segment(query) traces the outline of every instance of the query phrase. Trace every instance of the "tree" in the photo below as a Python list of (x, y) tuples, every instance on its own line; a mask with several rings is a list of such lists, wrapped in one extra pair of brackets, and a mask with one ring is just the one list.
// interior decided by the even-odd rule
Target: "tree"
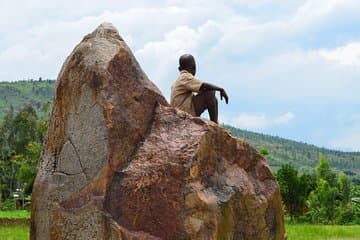
[(36, 175), (37, 169), (36, 169), (38, 161), (41, 151), (41, 144), (36, 142), (32, 142), (27, 145), (25, 153), (21, 156), (19, 170), (17, 174), (18, 180), (20, 184), (21, 184), (25, 194), (31, 194), (33, 185)]
[(331, 169), (328, 161), (322, 153), (320, 153), (319, 159), (319, 163), (316, 168), (316, 178), (319, 179), (317, 180), (322, 179), (328, 182), (328, 184), (332, 187), (336, 186), (336, 175)]
[(291, 218), (301, 216), (305, 211), (307, 198), (310, 191), (311, 185), (310, 187), (311, 180), (310, 176), (304, 175), (299, 178), (296, 170), (290, 165), (286, 164), (281, 166), (281, 168), (277, 171), (276, 176), (278, 182), (280, 186), (280, 190), (283, 202), (285, 204), (286, 210), (289, 214)]
[(351, 183), (347, 176), (342, 172), (340, 172), (338, 179), (336, 175), (331, 169), (328, 162), (323, 155), (320, 155), (319, 163), (316, 169), (316, 189), (310, 194), (308, 202), (309, 210), (307, 215), (312, 222), (315, 222), (344, 224), (356, 221), (359, 212), (356, 205), (352, 203), (352, 188)]
[(12, 110), (7, 113), (4, 119), (3, 123), (0, 127), (0, 189), (2, 198), (9, 198), (14, 191), (21, 186), (18, 178), (19, 170), (28, 166), (32, 166), (33, 169), (37, 169), (30, 162), (30, 158), (32, 162), (36, 158), (38, 159), (40, 153), (36, 153), (38, 156), (31, 156), (31, 152), (36, 150), (29, 148), (29, 143), (39, 144), (40, 147), (43, 136), (43, 130), (39, 130), (40, 120), (39, 120), (35, 111), (31, 105), (27, 105), (17, 113)]
[(36, 112), (33, 107), (29, 104), (22, 109), (19, 113), (17, 113), (13, 121), (13, 127), (14, 125), (12, 136), (13, 134), (13, 139), (9, 139), (11, 142), (15, 152), (18, 154), (23, 154), (28, 143), (33, 141), (37, 141), (39, 137), (37, 133), (37, 120), (38, 120)]
[(324, 216), (323, 217), (327, 222), (334, 223), (334, 219), (336, 210), (336, 199), (337, 191), (336, 187), (331, 187), (329, 183), (325, 180), (321, 178), (320, 178), (317, 183), (317, 197), (318, 195), (320, 206), (319, 204), (320, 209), (320, 213)]
[(13, 166), (11, 162), (11, 157), (14, 153), (14, 150), (12, 149), (11, 140), (13, 137), (14, 128), (13, 124), (14, 114), (12, 107), (9, 112), (5, 115), (3, 123), (0, 127), (0, 188), (1, 194), (0, 194), (2, 198), (8, 198), (13, 190), (14, 182), (15, 180), (13, 176)]
[(269, 151), (265, 148), (260, 148), (259, 151), (262, 156), (265, 157), (269, 155)]
[(342, 172), (340, 172), (339, 175), (337, 184), (342, 203), (344, 204), (348, 204), (351, 200), (351, 187), (352, 189), (351, 183), (348, 177)]

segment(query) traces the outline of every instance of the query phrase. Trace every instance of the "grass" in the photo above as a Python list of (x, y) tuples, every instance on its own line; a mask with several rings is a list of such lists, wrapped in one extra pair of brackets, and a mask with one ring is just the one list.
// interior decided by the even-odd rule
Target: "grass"
[(3, 240), (22, 240), (29, 239), (29, 227), (25, 225), (16, 225), (12, 226), (0, 226), (0, 239)]
[(0, 239), (3, 240), (20, 240), (29, 239), (29, 227), (27, 222), (26, 222), (30, 217), (30, 212), (25, 210), (13, 210), (9, 211), (0, 211)]
[(288, 240), (347, 240), (360, 240), (360, 225), (352, 225), (348, 226), (340, 225), (322, 225), (300, 224), (287, 224), (286, 229), (288, 237)]
[[(360, 240), (360, 225), (345, 226), (331, 225), (320, 225), (298, 224), (287, 224), (286, 228), (288, 236), (288, 240)], [(29, 227), (22, 225), (17, 225), (13, 226), (0, 226), (0, 240), (18, 240), (29, 239)]]
[(9, 211), (0, 211), (0, 218), (15, 219), (29, 219), (30, 217), (30, 212), (26, 210), (13, 210)]
[[(314, 225), (310, 224), (292, 223), (286, 220), (286, 229), (288, 237), (288, 240), (360, 240), (360, 225), (341, 226), (339, 225)], [(16, 240), (29, 239), (29, 226), (22, 224), (7, 224), (3, 225), (0, 225), (0, 240)], [(25, 220), (30, 218), (30, 212), (23, 210), (16, 210), (12, 211), (0, 211), (0, 219), (14, 219)]]

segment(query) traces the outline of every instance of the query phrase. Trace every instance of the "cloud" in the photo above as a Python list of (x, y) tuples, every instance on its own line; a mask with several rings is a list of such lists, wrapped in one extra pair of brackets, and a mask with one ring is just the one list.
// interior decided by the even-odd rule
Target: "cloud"
[(288, 112), (284, 114), (275, 118), (274, 117), (274, 121), (273, 119), (274, 124), (287, 124), (294, 118), (294, 114), (292, 112)]
[[(270, 102), (273, 104), (286, 105), (290, 105), (297, 104), (315, 106), (338, 104), (353, 104), (360, 101), (360, 96), (358, 92), (360, 88), (360, 68), (346, 66), (337, 64), (325, 58), (319, 50), (314, 50), (306, 51), (297, 49), (261, 59), (255, 62), (244, 62), (241, 60), (235, 60), (220, 62), (208, 62), (205, 72), (199, 70), (199, 74), (205, 75), (204, 79), (208, 79), (223, 87), (229, 91), (230, 99), (230, 104), (236, 104), (243, 105), (243, 102), (247, 102), (252, 105), (266, 104)], [(226, 66), (226, 71), (222, 71), (223, 67)]]
[[(39, 0), (28, 2), (13, 0), (3, 4), (0, 10), (0, 81), (11, 81), (25, 78), (55, 78), (65, 58), (84, 35), (90, 32), (102, 22), (107, 21), (113, 23), (133, 51), (144, 70), (168, 98), (171, 84), (177, 76), (177, 63), (179, 55), (188, 51), (195, 55), (198, 66), (197, 76), (203, 81), (210, 82), (225, 88), (230, 96), (229, 105), (220, 104), (220, 110), (226, 123), (254, 130), (272, 130), (274, 134), (290, 125), (300, 124), (299, 130), (292, 130), (293, 136), (298, 136), (306, 129), (308, 135), (320, 128), (324, 132), (329, 132), (337, 126), (336, 120), (328, 117), (326, 128), (322, 122), (323, 112), (332, 112), (334, 104), (339, 105), (339, 110), (348, 105), (352, 112), (358, 111), (360, 80), (360, 40), (358, 32), (360, 2), (356, 0), (337, 0), (321, 1), (317, 0), (263, 1), (229, 0), (225, 1), (209, 0), (118, 1), (110, 0), (106, 2), (96, 0), (89, 2), (84, 0), (74, 1), (67, 0), (54, 2)], [(341, 139), (340, 131), (351, 134), (350, 130), (341, 125), (336, 136)], [(328, 143), (328, 139), (333, 139), (328, 135), (321, 141)], [(309, 113), (309, 107), (313, 112)]]
[(265, 113), (241, 113), (236, 116), (232, 118), (227, 118), (221, 115), (221, 119), (224, 119), (224, 123), (227, 123), (242, 129), (244, 129), (256, 131), (260, 131), (270, 127), (289, 124), (290, 121), (294, 119), (294, 114), (291, 112), (287, 112), (283, 114), (278, 116), (269, 116)]
[(158, 84), (163, 89), (169, 88), (170, 84), (169, 79), (170, 72), (175, 72), (177, 67), (178, 56), (185, 53), (190, 52), (195, 52), (198, 42), (199, 34), (194, 30), (186, 26), (180, 26), (167, 33), (162, 41), (155, 41), (145, 44), (143, 48), (137, 50), (135, 54), (141, 63), (145, 65), (148, 73), (151, 79)]
[[(102, 22), (106, 21), (110, 21), (118, 28), (120, 33), (132, 48), (133, 50), (147, 45), (153, 39), (160, 39), (164, 36), (171, 34), (173, 27), (179, 24), (186, 26), (186, 19), (188, 10), (176, 7), (165, 7), (153, 8), (137, 7), (118, 11), (111, 11), (105, 10), (90, 16), (85, 15), (75, 19), (64, 17), (64, 19), (52, 18), (47, 21), (41, 21), (37, 24), (32, 24), (24, 28), (12, 29), (6, 33), (0, 41), (0, 64), (3, 70), (0, 73), (0, 81), (11, 81), (26, 78), (36, 78), (40, 76), (44, 77), (55, 78), (61, 66), (61, 64), (77, 43), (80, 42), (83, 36), (90, 32)], [(7, 30), (0, 27), (0, 32)], [(183, 16), (183, 18), (175, 18), (179, 15)], [(154, 25), (159, 26), (154, 29)], [(67, 16), (68, 12), (63, 15)]]
[(337, 64), (348, 66), (359, 67), (360, 65), (360, 42), (351, 42), (353, 43), (348, 43), (347, 45), (339, 47), (334, 49), (328, 50), (323, 50), (319, 51), (319, 54), (327, 60), (332, 61)]
[[(196, 55), (198, 61), (200, 78), (221, 85), (233, 91), (232, 95), (241, 95), (237, 92), (243, 90), (241, 96), (255, 99), (260, 96), (278, 101), (299, 101), (304, 99), (311, 101), (347, 98), (359, 100), (359, 94), (347, 94), (345, 89), (352, 84), (351, 92), (358, 86), (359, 70), (346, 68), (351, 64), (358, 64), (358, 41), (324, 49), (308, 49), (302, 45), (310, 39), (320, 39), (321, 35), (308, 36), (308, 30), (312, 35), (315, 28), (322, 28), (329, 20), (332, 28), (337, 29), (337, 25), (343, 26), (349, 24), (344, 19), (353, 19), (353, 9), (358, 9), (358, 1), (329, 0), (324, 4), (320, 1), (296, 1), (286, 4), (286, 11), (282, 12), (282, 18), (272, 17), (258, 22), (257, 15), (263, 15), (272, 7), (283, 5), (282, 1), (245, 1), (241, 0), (225, 1), (165, 1), (150, 5), (145, 1), (134, 3), (121, 3), (112, 0), (105, 6), (100, 0), (84, 5), (83, 1), (76, 2), (71, 10), (64, 11), (69, 1), (54, 3), (38, 0), (28, 4), (20, 4), (15, 0), (8, 3), (2, 11), (9, 12), (17, 12), (21, 15), (10, 29), (4, 25), (0, 25), (0, 32), (5, 33), (0, 42), (0, 63), (4, 70), (0, 74), (0, 80), (15, 80), (21, 78), (41, 76), (55, 78), (62, 62), (76, 44), (81, 40), (82, 36), (93, 30), (102, 21), (112, 21), (133, 50), (143, 68), (167, 95), (171, 84), (177, 73), (177, 59), (179, 54), (190, 51)], [(323, 43), (333, 41), (334, 37), (328, 37)], [(342, 66), (333, 66), (335, 62)]]
[(207, 54), (213, 43), (213, 41), (216, 41), (218, 36), (217, 34), (220, 30), (218, 25), (212, 21), (208, 21), (196, 28), (191, 28), (188, 26), (179, 26), (169, 32), (167, 32), (162, 40), (156, 41), (151, 41), (147, 43), (141, 48), (135, 51), (135, 54), (141, 64), (143, 65), (144, 69), (153, 81), (159, 85), (161, 89), (165, 90), (165, 95), (169, 97), (170, 93), (170, 86), (177, 76), (178, 72), (177, 69), (179, 56), (185, 53), (191, 53), (198, 58), (198, 65), (201, 64), (202, 57)]

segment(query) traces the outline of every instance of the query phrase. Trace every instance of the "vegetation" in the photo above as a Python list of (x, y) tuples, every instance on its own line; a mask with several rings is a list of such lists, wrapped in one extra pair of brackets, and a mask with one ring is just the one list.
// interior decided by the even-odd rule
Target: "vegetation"
[(296, 219), (313, 223), (334, 224), (360, 224), (360, 198), (359, 185), (353, 186), (347, 176), (342, 172), (337, 176), (330, 167), (326, 158), (320, 153), (319, 165), (316, 168), (316, 175), (312, 176), (305, 174), (299, 177), (296, 170), (289, 165), (284, 165), (276, 172), (276, 177), (279, 184), (283, 202), (285, 206), (286, 213), (290, 215), (291, 219)]
[(27, 105), (18, 112), (11, 110), (7, 112), (0, 127), (0, 210), (12, 210), (17, 203), (12, 198), (21, 198), (22, 206), (28, 200), (36, 174), (36, 168), (39, 157), (42, 144), (47, 126), (48, 117), (50, 109), (48, 104), (44, 104), (40, 112), (43, 117), (39, 117), (32, 105)]
[(9, 211), (0, 211), (0, 219), (5, 219), (3, 218), (10, 219), (29, 219), (30, 217), (30, 212), (26, 210), (13, 210)]
[[(322, 240), (326, 239), (333, 240), (355, 240), (359, 239), (360, 225), (343, 226), (331, 225), (326, 226), (322, 225), (316, 225), (293, 223), (287, 223), (286, 226), (287, 235), (289, 240)], [(14, 240), (18, 240), (29, 239), (29, 226), (23, 225), (12, 225), (8, 226), (0, 226), (0, 239)]]
[(276, 177), (279, 184), (283, 203), (284, 203), (286, 212), (289, 214), (291, 218), (296, 217), (303, 215), (306, 209), (306, 202), (309, 195), (315, 188), (314, 180), (312, 176), (305, 174), (298, 176), (298, 172), (293, 168), (287, 164), (281, 167), (276, 173)]
[(298, 223), (288, 223), (286, 226), (287, 235), (289, 240), (326, 240), (324, 239), (333, 240), (355, 240), (359, 239), (360, 225), (343, 226), (333, 225), (326, 225), (328, 226), (320, 225), (300, 224)]
[(10, 225), (6, 226), (0, 226), (0, 239), (11, 240), (22, 240), (29, 239), (30, 237), (29, 230), (29, 226), (25, 225)]
[(31, 80), (27, 81), (5, 82), (0, 82), (0, 119), (2, 119), (8, 111), (16, 110), (16, 111), (22, 108), (26, 105), (30, 104), (34, 109), (38, 111), (42, 106), (45, 101), (50, 103), (53, 101), (53, 97), (55, 85), (55, 81), (51, 80), (42, 80), (40, 77), (38, 81)]
[(11, 239), (18, 240), (29, 239), (29, 224), (30, 212), (25, 210), (12, 210), (10, 211), (0, 211), (0, 239), (4, 239), (11, 240)]
[(278, 137), (247, 131), (235, 128), (231, 126), (224, 125), (233, 135), (242, 138), (262, 153), (269, 153), (267, 154), (263, 154), (266, 158), (274, 171), (278, 170), (283, 164), (289, 164), (301, 173), (306, 173), (311, 175), (316, 174), (314, 170), (318, 162), (320, 153), (322, 153), (325, 158), (328, 159), (329, 163), (336, 172), (344, 172), (347, 176), (351, 178), (354, 183), (360, 184), (360, 152), (345, 152), (332, 150), (321, 148), (308, 144), (285, 139)]

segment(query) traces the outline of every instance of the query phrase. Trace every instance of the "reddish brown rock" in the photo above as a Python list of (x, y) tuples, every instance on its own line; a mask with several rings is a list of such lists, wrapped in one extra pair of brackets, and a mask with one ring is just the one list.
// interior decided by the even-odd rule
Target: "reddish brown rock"
[(228, 239), (284, 239), (285, 232), (279, 188), (264, 159), (244, 141), (231, 137), (227, 131), (215, 124), (196, 118), (170, 107), (155, 85), (144, 74), (128, 47), (111, 24), (102, 24), (95, 31), (84, 38), (67, 59), (58, 77), (54, 108), (33, 191), (33, 207), (31, 221), (31, 239), (121, 239), (125, 240)]

